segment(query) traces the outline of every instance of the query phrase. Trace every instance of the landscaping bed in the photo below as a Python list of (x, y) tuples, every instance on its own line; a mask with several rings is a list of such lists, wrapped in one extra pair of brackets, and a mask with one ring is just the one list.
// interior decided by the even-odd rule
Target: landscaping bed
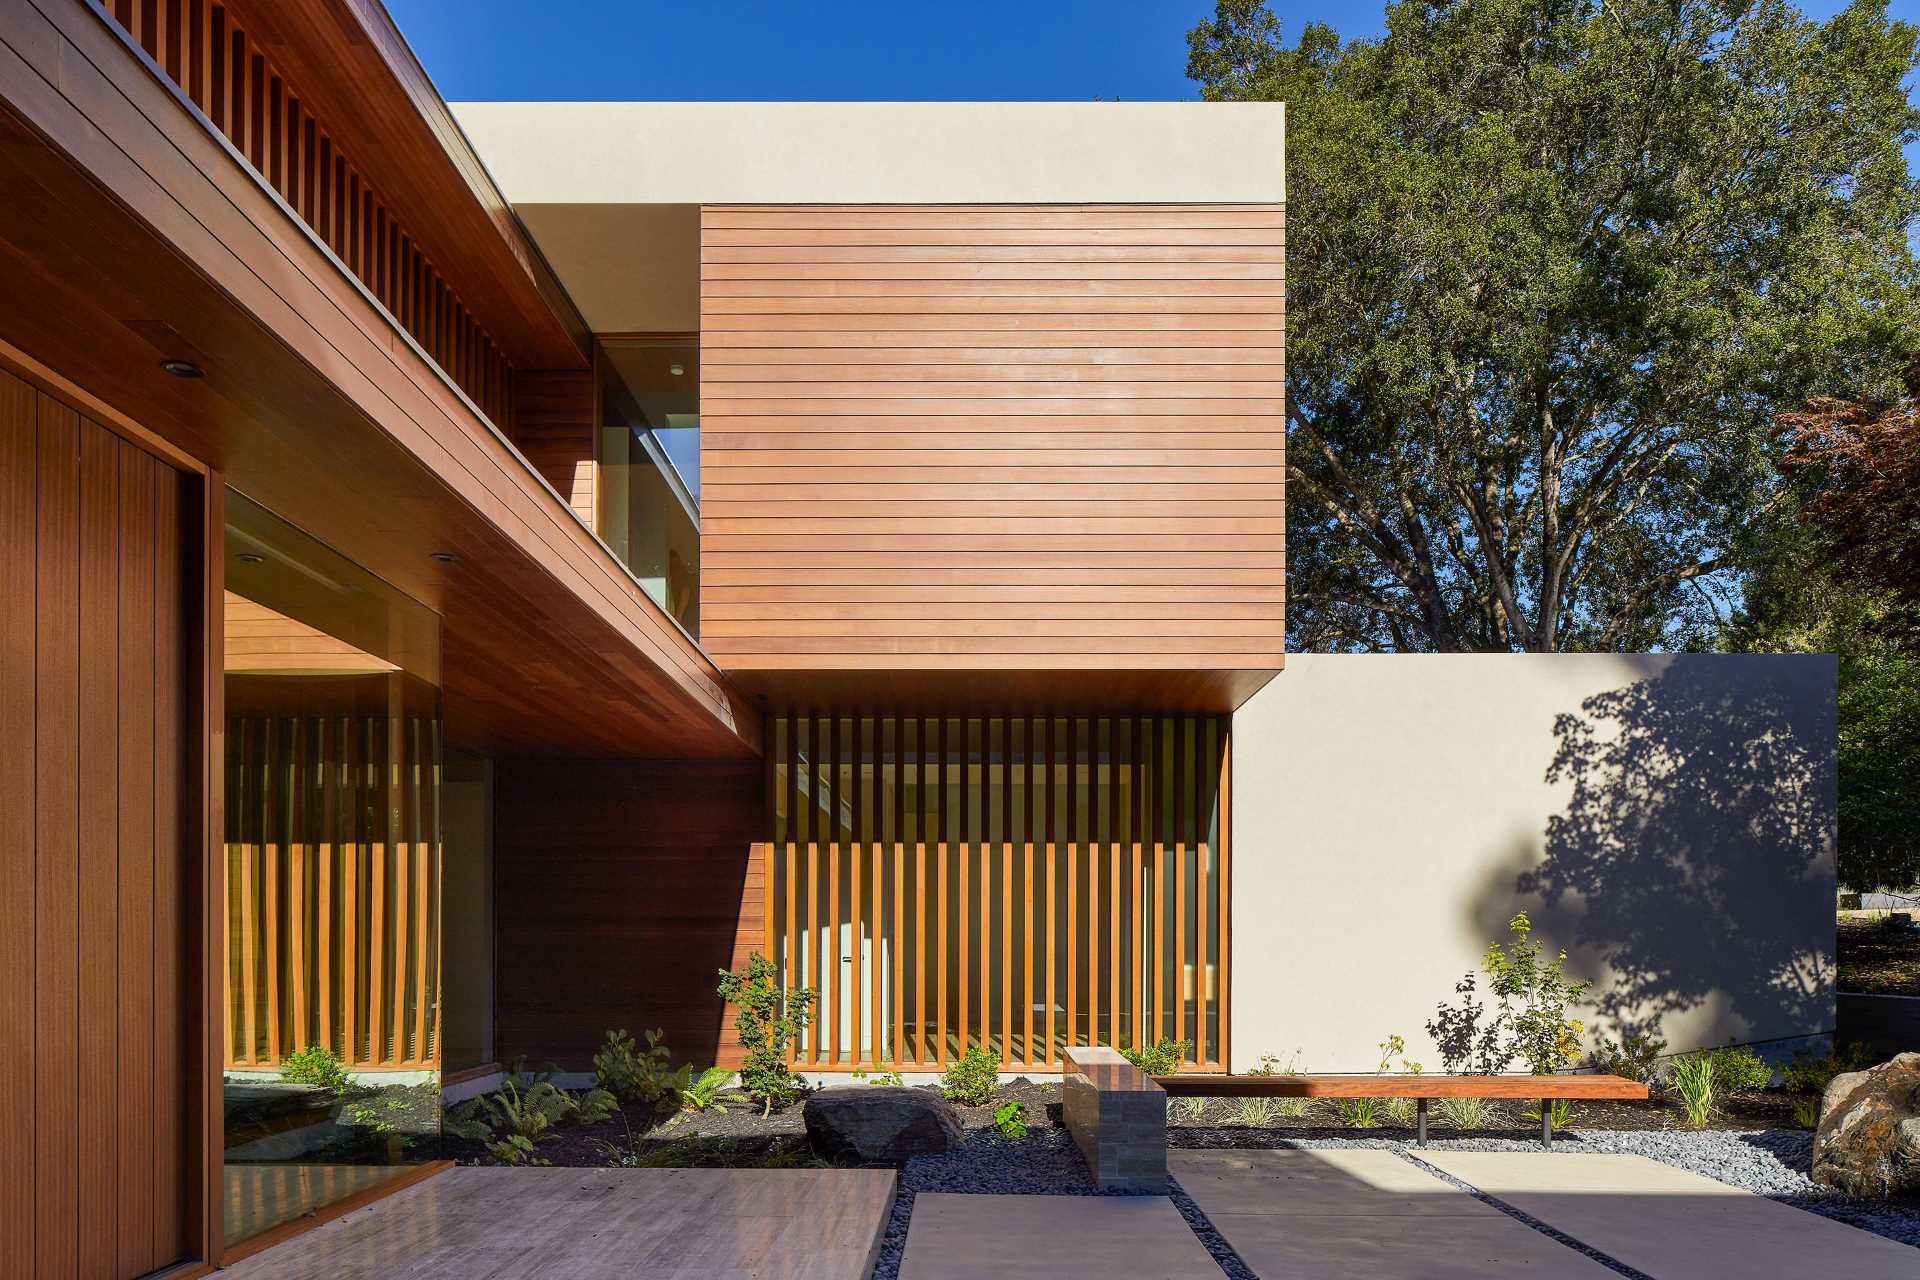
[(1887, 927), (1879, 916), (1840, 916), (1837, 922), (1837, 985), (1841, 991), (1862, 994), (1920, 996), (1920, 929), (1897, 930)]

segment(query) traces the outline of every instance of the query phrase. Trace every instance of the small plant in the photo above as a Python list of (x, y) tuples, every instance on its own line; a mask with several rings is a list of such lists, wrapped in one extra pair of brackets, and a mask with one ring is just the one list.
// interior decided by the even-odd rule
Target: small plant
[(1875, 1056), (1867, 1045), (1857, 1042), (1850, 1042), (1825, 1055), (1815, 1055), (1804, 1049), (1796, 1052), (1792, 1061), (1783, 1068), (1785, 1088), (1797, 1094), (1823, 1095), (1827, 1087), (1837, 1075), (1863, 1070), (1873, 1065)]
[[(1288, 1096), (1271, 1099), (1249, 1099), (1242, 1102), (1242, 1117), (1251, 1125), (1261, 1125), (1277, 1115), (1288, 1118), (1298, 1118), (1305, 1115), (1310, 1105), (1310, 1100), (1302, 1096)], [(1297, 1061), (1300, 1050), (1296, 1049), (1283, 1066), (1277, 1055), (1263, 1054), (1247, 1074), (1267, 1076), (1275, 1075), (1296, 1076), (1300, 1074), (1293, 1064)], [(1249, 1112), (1245, 1102), (1258, 1102), (1263, 1105), (1258, 1109), (1258, 1119), (1248, 1119)]]
[(1822, 1098), (1817, 1095), (1795, 1097), (1793, 1104), (1793, 1121), (1797, 1127), (1810, 1130), (1817, 1129), (1821, 1114)]
[(500, 1164), (511, 1167), (550, 1165), (550, 1161), (538, 1156), (534, 1141), (514, 1132), (501, 1139), (486, 1141), (486, 1148)]
[(717, 994), (739, 1009), (735, 1023), (737, 1035), (746, 1052), (739, 1074), (742, 1086), (751, 1098), (763, 1104), (763, 1116), (771, 1115), (774, 1106), (787, 1104), (797, 1096), (801, 1087), (787, 1065), (788, 1055), (811, 1022), (819, 994), (809, 987), (781, 993), (773, 964), (758, 952), (753, 952), (743, 972), (721, 971)]
[(721, 1092), (734, 1074), (728, 1069), (717, 1065), (708, 1068), (678, 1091), (681, 1110), (690, 1113), (714, 1112), (723, 1114), (729, 1107)]
[(1435, 1104), (1441, 1117), (1452, 1128), (1462, 1131), (1475, 1131), (1491, 1127), (1496, 1123), (1499, 1117), (1498, 1109), (1491, 1100), (1477, 1097), (1464, 1096), (1439, 1099)]
[(1003, 1136), (1013, 1139), (1022, 1139), (1028, 1136), (1029, 1129), (1023, 1118), (1024, 1106), (1018, 1101), (1009, 1101), (995, 1110), (994, 1123)]
[(1711, 1051), (1717, 1090), (1724, 1092), (1753, 1091), (1767, 1088), (1772, 1082), (1773, 1068), (1751, 1047), (1731, 1044)]
[(1475, 999), (1476, 978), (1469, 972), (1454, 989), (1463, 998), (1459, 1008), (1443, 1004), (1426, 1028), (1441, 1048), (1444, 1066), (1449, 1072), (1471, 1068), (1474, 1073), (1495, 1074), (1505, 1070), (1516, 1057), (1526, 1063), (1533, 1074), (1550, 1074), (1576, 1062), (1585, 1024), (1566, 1015), (1568, 1006), (1582, 999), (1592, 984), (1565, 978), (1565, 951), (1548, 960), (1531, 936), (1532, 926), (1527, 913), (1517, 913), (1509, 923), (1510, 941), (1490, 943), (1481, 966), (1498, 1006), (1490, 1021), (1484, 1021), (1487, 1007)]
[(1388, 1121), (1397, 1126), (1407, 1127), (1413, 1124), (1417, 1111), (1415, 1099), (1406, 1097), (1395, 1097), (1382, 1100), (1382, 1112)]
[(1672, 1087), (1682, 1103), (1690, 1126), (1700, 1129), (1709, 1123), (1715, 1108), (1717, 1087), (1714, 1056), (1703, 1052), (1676, 1057), (1672, 1063)]
[(905, 1083), (901, 1073), (896, 1070), (890, 1071), (879, 1071), (870, 1073), (863, 1069), (859, 1069), (852, 1072), (853, 1078), (866, 1081), (870, 1086), (904, 1088)]
[(1188, 1096), (1174, 1099), (1172, 1105), (1176, 1116), (1191, 1121), (1197, 1121), (1203, 1117), (1207, 1109), (1208, 1099), (1196, 1096)]
[(1658, 1060), (1668, 1046), (1666, 1041), (1650, 1035), (1625, 1035), (1618, 1042), (1602, 1039), (1594, 1054), (1594, 1064), (1601, 1072), (1641, 1083), (1656, 1084), (1659, 1071)]
[(1342, 1099), (1337, 1103), (1339, 1114), (1348, 1128), (1367, 1129), (1377, 1127), (1379, 1120), (1379, 1099), (1370, 1097)]
[(282, 1080), (288, 1083), (318, 1086), (338, 1095), (344, 1095), (352, 1086), (351, 1076), (344, 1063), (330, 1048), (320, 1045), (310, 1045), (284, 1057), (280, 1071)]
[(661, 1042), (662, 1032), (657, 1029), (645, 1031), (645, 1049), (637, 1048), (627, 1030), (610, 1030), (593, 1060), (597, 1084), (617, 1097), (622, 1106), (637, 1113), (670, 1114), (680, 1109), (682, 1088), (691, 1083), (691, 1071), (676, 1073), (670, 1066), (670, 1050)]
[(1269, 1123), (1279, 1112), (1276, 1099), (1261, 1097), (1247, 1097), (1239, 1100), (1238, 1109), (1242, 1123), (1250, 1127), (1262, 1127)]
[[(1580, 1118), (1580, 1113), (1569, 1099), (1548, 1100), (1546, 1113), (1555, 1129), (1572, 1128)], [(1534, 1101), (1523, 1114), (1525, 1119), (1534, 1124), (1540, 1124), (1542, 1117), (1540, 1102)]]
[(1119, 1053), (1144, 1074), (1151, 1076), (1171, 1075), (1177, 1073), (1181, 1065), (1194, 1049), (1193, 1040), (1163, 1039), (1154, 1044), (1142, 1047), (1122, 1048)]
[(943, 1095), (950, 1101), (971, 1106), (981, 1106), (989, 1102), (998, 1078), (999, 1061), (983, 1046), (974, 1045), (955, 1061), (942, 1078)]

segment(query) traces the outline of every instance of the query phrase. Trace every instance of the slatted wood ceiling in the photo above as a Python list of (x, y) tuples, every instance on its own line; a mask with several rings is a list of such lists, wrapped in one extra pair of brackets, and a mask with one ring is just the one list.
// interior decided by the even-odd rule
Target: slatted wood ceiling
[(1284, 210), (1277, 206), (709, 206), (702, 211), (703, 645), (727, 669), (940, 668), (1261, 669), (1281, 665), (1284, 567)]

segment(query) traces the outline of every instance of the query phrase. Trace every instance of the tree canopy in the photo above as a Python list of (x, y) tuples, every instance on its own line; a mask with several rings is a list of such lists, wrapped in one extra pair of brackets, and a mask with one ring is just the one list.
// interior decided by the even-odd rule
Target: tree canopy
[(1304, 650), (1622, 650), (1676, 647), (1715, 635), (1740, 602), (1744, 574), (1781, 498), (1774, 415), (1823, 394), (1891, 395), (1916, 321), (1915, 262), (1907, 240), (1920, 200), (1901, 151), (1920, 123), (1902, 85), (1916, 65), (1916, 30), (1888, 19), (1885, 3), (1858, 3), (1820, 25), (1778, 0), (1486, 0), (1390, 4), (1384, 38), (1343, 43), (1330, 27), (1309, 25), (1291, 47), (1263, 0), (1219, 0), (1214, 17), (1191, 31), (1189, 72), (1209, 99), (1285, 100), (1289, 113), (1289, 647)]

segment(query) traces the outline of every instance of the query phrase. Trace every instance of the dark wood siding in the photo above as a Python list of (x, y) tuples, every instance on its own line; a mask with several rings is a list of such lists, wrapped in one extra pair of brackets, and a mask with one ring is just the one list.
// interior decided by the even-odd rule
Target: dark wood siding
[(569, 1069), (587, 1069), (607, 1029), (661, 1030), (677, 1061), (737, 1066), (740, 1055), (730, 1013), (714, 993), (719, 969), (735, 967), (766, 943), (765, 896), (758, 846), (765, 823), (762, 763), (507, 760), (496, 764), (495, 785), (496, 1046), (501, 1059), (554, 1060)]
[(706, 207), (702, 221), (702, 643), (727, 670), (998, 668), (1254, 670), (1281, 666), (1284, 602), (1284, 210), (1275, 206), (857, 207)]
[(0, 911), (0, 1074), (11, 1083), (0, 1116), (0, 1275), (136, 1275), (179, 1261), (188, 1252), (185, 1120), (187, 1102), (185, 887), (188, 883), (187, 754), (182, 478), (173, 468), (4, 371), (0, 371), (0, 719), (11, 757), (0, 781)]
[(509, 436), (524, 456), (589, 528), (595, 528), (595, 469), (596, 395), (593, 372), (589, 370), (524, 373), (516, 377), (514, 392), (514, 427)]

